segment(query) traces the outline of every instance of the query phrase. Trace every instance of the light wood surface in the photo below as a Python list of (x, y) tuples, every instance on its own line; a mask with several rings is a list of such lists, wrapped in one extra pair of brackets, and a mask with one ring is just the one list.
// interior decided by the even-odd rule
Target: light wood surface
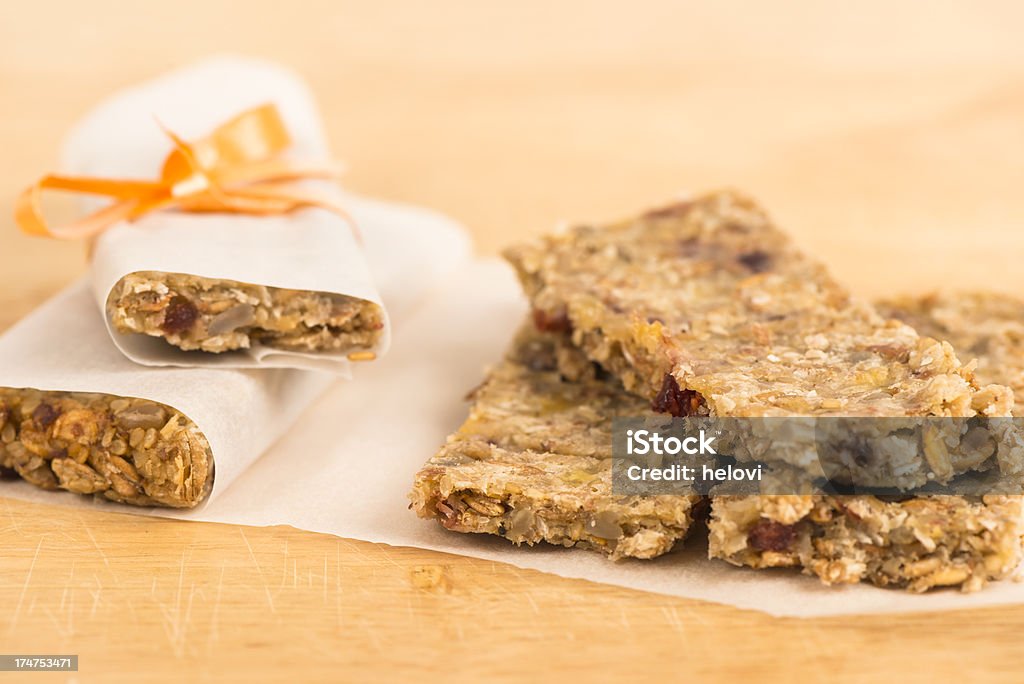
[[(0, 216), (9, 217), (14, 191), (53, 166), (61, 135), (84, 110), (107, 92), (211, 52), (234, 50), (278, 59), (305, 72), (319, 95), (337, 153), (350, 163), (347, 184), (362, 193), (434, 206), (467, 224), (483, 253), (562, 221), (612, 219), (683, 192), (725, 185), (747, 189), (854, 288), (867, 295), (945, 287), (1019, 289), (1024, 283), (1024, 198), (1024, 7), (1018, 3), (660, 2), (221, 3), (208, 1), (165, 3), (4, 3), (0, 10)], [(584, 675), (595, 680), (790, 681), (889, 679), (895, 681), (1020, 680), (1019, 645), (1024, 609), (1010, 608), (949, 614), (799, 621), (551, 577), (502, 565), (409, 549), (392, 548), (297, 531), (164, 521), (30, 505), (0, 498), (0, 652), (80, 653), (78, 681), (373, 680), (494, 682)], [(0, 328), (8, 325), (83, 270), (80, 246), (24, 239), (4, 217), (0, 229)], [(69, 680), (65, 675), (34, 675), (32, 681)]]

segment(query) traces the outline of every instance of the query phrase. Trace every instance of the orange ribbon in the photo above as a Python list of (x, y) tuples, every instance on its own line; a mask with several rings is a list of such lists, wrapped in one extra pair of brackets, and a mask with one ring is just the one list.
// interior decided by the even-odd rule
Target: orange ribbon
[[(94, 237), (120, 221), (132, 221), (151, 211), (172, 208), (190, 212), (223, 212), (256, 215), (277, 215), (308, 207), (327, 209), (342, 216), (355, 231), (355, 224), (345, 210), (332, 198), (319, 195), (299, 186), (298, 181), (320, 178), (337, 178), (340, 170), (331, 162), (295, 162), (277, 156), (293, 142), (275, 105), (267, 104), (243, 112), (215, 129), (209, 136), (193, 142), (186, 142), (164, 128), (175, 147), (165, 159), (159, 179), (154, 181), (46, 175), (20, 195), (15, 205), (15, 218), (22, 231), (32, 235), (68, 240)], [(52, 227), (47, 224), (41, 209), (41, 195), (44, 190), (59, 190), (112, 197), (113, 203), (65, 226)]]

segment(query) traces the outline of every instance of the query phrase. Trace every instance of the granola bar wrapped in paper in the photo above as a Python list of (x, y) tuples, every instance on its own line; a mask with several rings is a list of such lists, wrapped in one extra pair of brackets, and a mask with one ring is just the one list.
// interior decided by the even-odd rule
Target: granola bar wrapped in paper
[[(94, 309), (88, 281), (82, 280), (38, 309), (0, 337), (0, 475), (12, 475), (45, 489), (61, 489), (129, 504), (193, 509), (223, 490), (293, 425), (302, 412), (338, 377), (331, 373), (282, 368), (258, 370), (220, 367), (148, 368), (135, 364), (116, 349)], [(366, 228), (366, 254), (379, 279), (383, 297), (399, 324), (415, 310), (426, 292), (467, 259), (468, 239), (456, 225), (428, 211), (359, 198), (352, 203), (353, 212)], [(345, 430), (344, 416), (338, 416), (337, 429)], [(359, 393), (359, 383), (345, 389)]]
[(39, 487), (97, 495), (125, 503), (189, 508), (200, 504), (217, 487), (223, 487), (286, 431), (310, 402), (328, 387), (334, 375), (290, 369), (246, 370), (219, 368), (142, 368), (124, 357), (112, 344), (100, 320), (89, 311), (93, 306), (87, 282), (81, 281), (37, 310), (0, 338), (0, 414), (5, 415), (0, 434), (0, 465)]
[[(341, 215), (321, 208), (305, 208), (275, 215), (152, 211), (131, 222), (118, 223), (98, 236), (92, 256), (92, 289), (117, 347), (132, 360), (145, 365), (250, 368), (290, 367), (346, 373), (352, 360), (372, 360), (387, 350), (389, 339), (388, 318), (366, 262), (357, 229)], [(318, 111), (308, 90), (299, 77), (276, 65), (246, 59), (218, 58), (178, 71), (108, 99), (87, 115), (74, 131), (63, 150), (62, 171), (71, 176), (149, 180), (159, 177), (164, 160), (173, 147), (168, 131), (184, 140), (197, 140), (243, 112), (269, 104), (276, 106), (291, 141), (283, 156), (296, 162), (325, 164), (329, 154)], [(303, 188), (347, 207), (340, 189), (327, 180), (305, 180)]]

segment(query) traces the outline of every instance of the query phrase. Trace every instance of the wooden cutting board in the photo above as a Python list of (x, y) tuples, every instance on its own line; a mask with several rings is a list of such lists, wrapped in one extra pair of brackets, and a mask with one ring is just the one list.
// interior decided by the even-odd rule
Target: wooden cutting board
[[(561, 222), (612, 219), (687, 192), (725, 185), (746, 189), (853, 288), (868, 296), (941, 287), (1019, 290), (1024, 283), (1024, 123), (1024, 7), (1017, 3), (928, 4), (791, 2), (781, 7), (738, 1), (683, 8), (672, 2), (382, 3), (220, 3), (207, 0), (147, 6), (106, 2), (25, 3), (2, 10), (0, 35), (0, 327), (7, 326), (84, 270), (80, 247), (22, 238), (10, 219), (14, 192), (53, 166), (61, 135), (86, 108), (111, 90), (212, 52), (235, 50), (282, 60), (307, 74), (321, 100), (336, 151), (352, 168), (345, 183), (359, 192), (436, 207), (468, 225), (483, 254)], [(584, 675), (597, 680), (633, 681), (665, 675), (695, 681), (891, 678), (909, 682), (988, 678), (1018, 682), (1022, 608), (890, 617), (793, 620), (558, 578), (488, 562), (347, 540), (282, 527), (265, 529), (157, 520), (0, 500), (0, 652), (80, 653), (79, 681), (157, 679), (178, 681), (354, 679), (493, 682)]]

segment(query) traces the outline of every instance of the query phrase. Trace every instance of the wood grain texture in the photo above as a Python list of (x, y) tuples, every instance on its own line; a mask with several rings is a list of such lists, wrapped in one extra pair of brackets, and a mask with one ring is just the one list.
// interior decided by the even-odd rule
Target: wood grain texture
[[(97, 0), (90, 3), (5, 3), (0, 9), (0, 216), (9, 217), (15, 191), (54, 164), (60, 138), (80, 113), (110, 90), (211, 52), (235, 50), (280, 60), (305, 72), (319, 95), (336, 151), (352, 167), (346, 183), (359, 192), (434, 206), (467, 224), (483, 253), (565, 221), (615, 218), (686, 191), (731, 184), (756, 194), (805, 246), (830, 262), (839, 276), (866, 295), (948, 286), (1020, 290), (1024, 249), (1024, 42), (1019, 40), (1024, 8), (1020, 3), (788, 2), (784, 11), (764, 3), (586, 2), (478, 3), (221, 2), (119, 3)], [(82, 655), (77, 681), (156, 681), (283, 680), (509, 681), (584, 675), (599, 681), (684, 676), (691, 681), (771, 680), (1019, 681), (1019, 641), (1024, 609), (1008, 608), (954, 614), (798, 621), (547, 576), (492, 563), (329, 537), (282, 527), (261, 529), (80, 512), (0, 500), (0, 652), (74, 652)], [(8, 218), (0, 218), (0, 328), (8, 325), (83, 270), (81, 247), (23, 239)], [(32, 681), (68, 681), (67, 675), (36, 675)]]

